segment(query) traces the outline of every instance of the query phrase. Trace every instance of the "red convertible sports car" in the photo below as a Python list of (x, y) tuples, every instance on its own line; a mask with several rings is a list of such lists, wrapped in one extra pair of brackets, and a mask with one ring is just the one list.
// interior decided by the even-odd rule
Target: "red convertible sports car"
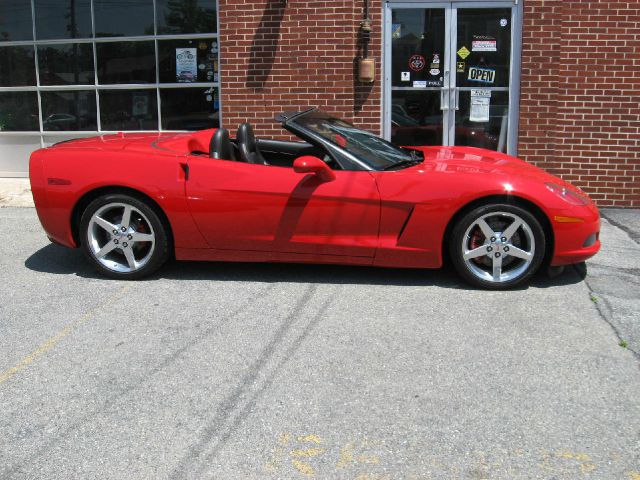
[(527, 280), (543, 265), (558, 266), (581, 262), (599, 252), (600, 217), (597, 208), (581, 190), (521, 160), (499, 153), (467, 147), (419, 147), (401, 148), (320, 110), (282, 113), (276, 119), (302, 142), (256, 139), (249, 124), (241, 124), (234, 140), (224, 128), (188, 133), (131, 133), (68, 141), (33, 153), (29, 164), (33, 196), (42, 226), (52, 241), (71, 248), (80, 247), (99, 271), (113, 278), (136, 279), (154, 272), (170, 257), (183, 260), (331, 263), (388, 267), (439, 268), (447, 254), (461, 276), (474, 285), (489, 288), (508, 288)]

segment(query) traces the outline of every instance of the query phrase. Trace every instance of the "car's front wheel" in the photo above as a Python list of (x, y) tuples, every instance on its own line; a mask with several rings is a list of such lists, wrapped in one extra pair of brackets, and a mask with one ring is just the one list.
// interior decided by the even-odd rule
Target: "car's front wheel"
[(545, 256), (546, 243), (543, 229), (537, 218), (528, 211), (517, 206), (505, 204), (491, 204), (478, 207), (464, 215), (453, 228), (449, 244), (450, 253), (455, 268), (464, 279), (475, 286), (492, 289), (504, 289), (513, 287), (531, 278), (539, 268)]
[(89, 204), (82, 215), (80, 224), (81, 246), (85, 254), (98, 270), (109, 277), (121, 279), (138, 279), (148, 275), (157, 270), (168, 258), (168, 241), (167, 230), (155, 210), (143, 201), (133, 196), (122, 194), (109, 194), (98, 198)]

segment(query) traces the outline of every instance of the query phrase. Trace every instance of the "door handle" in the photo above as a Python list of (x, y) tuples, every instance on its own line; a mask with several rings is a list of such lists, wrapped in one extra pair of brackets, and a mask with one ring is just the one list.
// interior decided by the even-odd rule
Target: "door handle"
[(444, 111), (449, 111), (450, 109), (448, 98), (444, 98), (446, 97), (445, 93), (447, 92), (447, 88), (442, 88), (441, 91), (441, 110)]
[(459, 103), (460, 97), (460, 91), (457, 87), (452, 87), (452, 93), (454, 96), (454, 110), (459, 112), (460, 108), (460, 101)]

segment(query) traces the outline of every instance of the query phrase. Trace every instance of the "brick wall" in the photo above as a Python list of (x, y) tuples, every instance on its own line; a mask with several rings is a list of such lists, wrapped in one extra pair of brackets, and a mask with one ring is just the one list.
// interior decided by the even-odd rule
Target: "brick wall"
[[(358, 31), (363, 15), (364, 1), (342, 0), (220, 0), (220, 61), (222, 84), (222, 111), (223, 125), (233, 131), (241, 122), (248, 121), (255, 127), (257, 134), (283, 137), (282, 129), (273, 120), (274, 114), (284, 110), (296, 110), (308, 106), (319, 106), (377, 133), (381, 132), (381, 83), (379, 75), (372, 87), (355, 82), (355, 60), (359, 52)], [(371, 15), (374, 21), (374, 30), (371, 43), (371, 55), (377, 60), (379, 69), (381, 56), (381, 24), (382, 8), (380, 0), (371, 0)]]
[[(521, 116), (519, 151), (521, 157), (584, 188), (602, 206), (640, 207), (640, 23), (640, 1), (582, 0), (525, 0)], [(220, 33), (223, 125), (233, 131), (241, 122), (251, 121), (258, 134), (285, 138), (272, 116), (278, 111), (318, 105), (378, 134), (381, 130), (381, 64), (382, 0), (370, 0), (374, 31), (370, 52), (378, 63), (378, 77), (371, 87), (355, 82), (354, 62), (359, 53), (358, 32), (364, 1), (280, 0), (220, 0)]]
[(521, 157), (579, 186), (589, 193), (600, 206), (640, 207), (640, 40), (640, 1), (571, 0), (525, 0), (521, 116), (519, 151)]

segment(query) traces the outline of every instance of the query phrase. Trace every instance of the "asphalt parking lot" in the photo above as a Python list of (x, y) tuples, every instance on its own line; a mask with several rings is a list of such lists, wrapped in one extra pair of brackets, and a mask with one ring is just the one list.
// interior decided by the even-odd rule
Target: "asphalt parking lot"
[(118, 282), (97, 277), (80, 254), (48, 243), (32, 208), (0, 208), (0, 479), (112, 478), (116, 479), (249, 478), (280, 479), (640, 479), (640, 244), (635, 228), (638, 212), (612, 212), (603, 223), (604, 250), (582, 270), (572, 268), (552, 280), (540, 275), (530, 287), (506, 293), (468, 289), (450, 270), (415, 271), (325, 266), (173, 263), (147, 282)]

